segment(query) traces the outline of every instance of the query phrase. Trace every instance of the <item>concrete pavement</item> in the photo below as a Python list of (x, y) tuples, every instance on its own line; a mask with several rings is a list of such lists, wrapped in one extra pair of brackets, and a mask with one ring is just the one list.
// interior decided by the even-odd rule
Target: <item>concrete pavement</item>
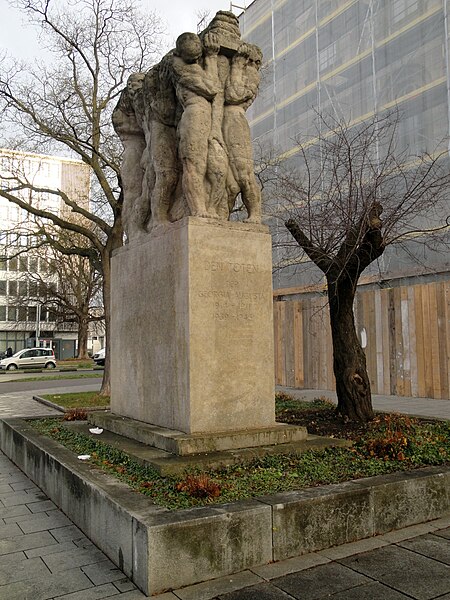
[[(443, 419), (450, 420), (450, 399), (439, 399), (376, 395), (372, 395), (372, 401), (374, 410), (386, 412), (398, 412), (410, 415)], [(328, 390), (310, 390), (294, 388), (283, 386), (276, 386), (277, 391), (284, 392), (300, 400), (305, 400), (310, 401), (314, 399), (324, 397), (337, 404), (336, 392)]]

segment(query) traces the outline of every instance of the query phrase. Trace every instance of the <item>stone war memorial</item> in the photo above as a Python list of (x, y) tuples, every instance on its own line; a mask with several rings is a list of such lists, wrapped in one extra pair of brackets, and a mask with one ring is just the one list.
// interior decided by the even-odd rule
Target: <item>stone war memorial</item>
[[(112, 258), (111, 415), (97, 416), (104, 427), (175, 455), (185, 455), (297, 442), (307, 438), (305, 428), (275, 423), (273, 350), (271, 238), (267, 227), (261, 224), (261, 195), (254, 173), (250, 132), (245, 113), (257, 95), (262, 57), (259, 47), (242, 42), (236, 15), (221, 10), (202, 34), (184, 33), (176, 40), (176, 47), (146, 73), (132, 73), (114, 111), (113, 125), (124, 146), (121, 174), (124, 192), (123, 219), (126, 243)], [(229, 221), (239, 194), (247, 214), (244, 222)]]

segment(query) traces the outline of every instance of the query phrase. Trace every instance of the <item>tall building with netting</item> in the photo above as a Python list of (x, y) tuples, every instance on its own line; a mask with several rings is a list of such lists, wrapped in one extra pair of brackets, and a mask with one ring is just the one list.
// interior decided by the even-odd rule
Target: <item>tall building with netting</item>
[[(448, 151), (450, 135), (449, 0), (254, 0), (239, 17), (244, 40), (260, 46), (265, 54), (260, 94), (247, 113), (255, 146), (275, 149), (279, 157), (294, 162), (300, 158), (297, 136), (314, 136), (317, 113), (327, 113), (354, 125), (390, 110), (398, 110), (397, 148), (412, 155)], [(391, 246), (363, 275), (355, 306), (357, 324), (367, 344), (367, 354), (373, 392), (449, 398), (450, 376), (448, 365), (450, 346), (450, 328), (448, 317), (450, 257), (448, 252), (432, 253), (424, 246), (416, 245), (416, 249), (401, 250)], [(277, 383), (329, 389), (332, 384), (328, 337), (324, 330), (326, 323), (311, 325), (317, 315), (324, 288), (319, 285), (313, 290), (305, 265), (296, 264), (273, 273), (276, 291), (275, 330), (278, 336)], [(312, 318), (293, 334), (300, 315)], [(292, 348), (302, 346), (300, 359)]]

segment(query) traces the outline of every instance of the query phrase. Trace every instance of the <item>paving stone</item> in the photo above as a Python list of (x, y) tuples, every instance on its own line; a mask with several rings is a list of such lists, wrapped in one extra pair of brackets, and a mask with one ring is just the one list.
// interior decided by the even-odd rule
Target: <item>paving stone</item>
[(12, 488), (10, 484), (0, 484), (0, 496), (6, 495), (12, 493), (14, 493), (15, 490)]
[(75, 540), (87, 539), (79, 528), (72, 524), (67, 526), (56, 529), (52, 531), (52, 534), (58, 542), (72, 541)]
[(105, 561), (105, 555), (95, 547), (86, 549), (76, 548), (72, 550), (44, 556), (43, 559), (45, 563), (52, 573), (72, 568), (84, 566), (95, 563), (99, 563)]
[[(124, 579), (124, 574), (108, 559), (82, 567), (83, 572), (88, 576), (95, 585), (99, 585)], [(102, 558), (105, 558), (104, 554)]]
[(8, 584), (0, 587), (0, 598), (7, 600), (48, 600), (52, 598), (58, 598), (66, 594), (92, 588), (92, 583), (80, 569), (74, 569), (55, 574), (43, 573), (38, 577), (24, 581)]
[(318, 554), (331, 560), (335, 560), (349, 556), (369, 551), (387, 545), (388, 542), (378, 537), (374, 537), (343, 545), (323, 550), (317, 553)]
[(0, 496), (0, 500), (1, 500), (4, 506), (13, 506), (17, 505), (22, 504), (28, 505), (32, 503), (49, 499), (42, 493), (33, 491), (29, 492), (23, 491), (18, 492), (14, 492), (11, 494)]
[(0, 475), (0, 484), (8, 484), (22, 482), (30, 482), (30, 480), (20, 471), (17, 472), (12, 474), (4, 474)]
[(28, 550), (34, 548), (39, 548), (49, 546), (57, 543), (56, 541), (49, 532), (41, 532), (18, 536), (4, 540), (0, 540), (0, 555), (9, 554), (15, 552)]
[[(104, 598), (116, 597), (120, 600), (123, 596), (119, 595), (119, 591), (111, 584), (109, 583), (104, 585), (98, 586), (81, 591), (67, 594), (63, 596), (55, 596), (55, 598), (61, 598), (61, 600), (100, 600)], [(159, 596), (156, 600), (160, 600)]]
[(136, 587), (133, 583), (133, 582), (128, 579), (126, 577), (121, 580), (117, 581), (114, 582), (114, 586), (121, 592), (125, 592), (130, 591), (136, 589)]
[(59, 543), (49, 546), (41, 548), (37, 548), (25, 551), (25, 555), (29, 558), (40, 556), (44, 556), (61, 552), (66, 552), (74, 549), (75, 545), (71, 542), (65, 542), (63, 543)]
[(434, 535), (448, 539), (450, 539), (450, 528), (446, 528), (448, 529), (439, 530), (434, 532)]
[(14, 491), (31, 490), (38, 490), (39, 488), (30, 480), (27, 479), (19, 482), (11, 483), (10, 486)]
[(234, 591), (244, 587), (251, 586), (262, 583), (262, 579), (250, 571), (246, 570), (229, 576), (219, 578), (184, 588), (174, 590), (174, 594), (182, 600), (209, 600), (214, 597)]
[[(166, 592), (168, 593), (164, 593), (155, 597), (155, 600), (178, 600), (180, 599), (171, 592)], [(124, 597), (122, 596), (118, 597), (120, 598), (120, 599)]]
[(332, 600), (400, 600), (411, 598), (378, 582), (375, 582), (363, 585), (332, 595)]
[(317, 553), (312, 553), (288, 559), (278, 562), (252, 568), (251, 571), (258, 575), (264, 579), (269, 580), (295, 572), (304, 570), (330, 562), (330, 560), (324, 556)]
[(146, 600), (147, 596), (146, 596), (140, 591), (136, 589), (137, 590), (129, 591), (131, 592), (126, 592), (118, 597), (118, 600)]
[(4, 508), (0, 508), (0, 518), (4, 520), (5, 523), (16, 522), (14, 518), (18, 517), (32, 514), (29, 509), (26, 505), (18, 505), (16, 506), (8, 507)]
[(30, 511), (34, 513), (41, 512), (49, 511), (53, 509), (57, 509), (57, 506), (50, 500), (43, 500), (45, 501), (36, 502), (32, 504), (29, 505), (29, 507)]
[(389, 543), (389, 544), (393, 544), (406, 539), (410, 539), (415, 537), (429, 533), (430, 531), (434, 531), (434, 528), (430, 528), (429, 524), (420, 524), (418, 525), (411, 526), (399, 530), (395, 530), (379, 536), (377, 538), (385, 541)]
[(71, 525), (71, 521), (60, 511), (53, 511), (50, 515), (39, 513), (31, 515), (29, 518), (19, 521), (19, 525), (24, 533), (32, 533), (40, 531), (51, 530)]
[(249, 587), (226, 594), (217, 597), (221, 600), (291, 600), (292, 596), (287, 594), (278, 588), (269, 583), (265, 583)]
[(5, 539), (21, 535), (23, 535), (23, 533), (19, 526), (15, 523), (9, 523), (11, 524), (0, 525), (0, 539)]
[(42, 574), (49, 574), (40, 558), (33, 558), (33, 559), (17, 561), (13, 565), (1, 564), (0, 569), (0, 586), (11, 583), (35, 578), (40, 576)]
[(349, 590), (354, 587), (370, 582), (370, 579), (365, 576), (355, 572), (337, 563), (330, 563), (304, 571), (288, 575), (278, 579), (272, 580), (272, 584), (286, 592), (295, 598), (303, 600), (314, 600), (322, 598), (337, 592)]
[(420, 600), (427, 600), (443, 594), (449, 592), (450, 567), (434, 560), (397, 546), (387, 546), (367, 553), (344, 559), (339, 562), (386, 585)]
[(397, 544), (400, 546), (407, 549), (449, 565), (450, 565), (450, 543), (448, 539), (431, 534), (427, 534), (427, 535), (414, 538), (410, 540), (406, 540)]

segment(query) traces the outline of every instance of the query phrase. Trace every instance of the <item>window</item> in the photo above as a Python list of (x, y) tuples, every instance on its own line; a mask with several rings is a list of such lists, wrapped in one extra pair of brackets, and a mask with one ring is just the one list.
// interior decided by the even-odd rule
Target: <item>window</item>
[(19, 296), (26, 296), (27, 294), (27, 282), (25, 281), (19, 281)]
[(0, 305), (0, 321), (6, 321), (6, 305)]
[(18, 320), (21, 321), (26, 321), (27, 319), (27, 311), (26, 307), (22, 306), (21, 305), (18, 309)]
[(37, 318), (37, 311), (36, 306), (29, 306), (28, 309), (28, 318), (30, 322), (35, 322)]
[(32, 297), (37, 297), (38, 295), (38, 282), (34, 281), (30, 281), (29, 284), (29, 295)]
[(9, 271), (17, 271), (17, 266), (18, 264), (17, 257), (14, 257), (9, 260)]
[(6, 271), (7, 269), (7, 259), (5, 258), (0, 258), (0, 271)]
[(9, 306), (8, 309), (8, 316), (7, 320), (10, 322), (14, 322), (17, 321), (16, 314), (16, 307), (12, 306)]
[(22, 272), (27, 272), (28, 266), (27, 256), (20, 256), (19, 259), (19, 271)]
[(0, 280), (0, 295), (2, 296), (6, 296), (6, 290), (7, 284), (6, 280)]
[(415, 13), (419, 10), (419, 0), (393, 0), (392, 5), (392, 14), (394, 23), (398, 23)]
[(319, 52), (319, 70), (322, 71), (327, 69), (334, 65), (336, 61), (336, 41), (331, 44)]
[(17, 295), (17, 281), (9, 281), (9, 295)]

